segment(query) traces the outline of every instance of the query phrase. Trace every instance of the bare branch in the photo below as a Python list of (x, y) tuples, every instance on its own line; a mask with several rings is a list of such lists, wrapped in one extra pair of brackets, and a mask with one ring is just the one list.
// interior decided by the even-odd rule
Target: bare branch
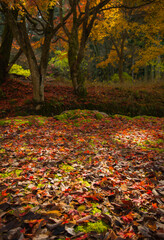
[(60, 21), (62, 25), (64, 31), (68, 38), (70, 34), (70, 33), (64, 22), (63, 15), (63, 5), (62, 0), (60, 0), (60, 9), (59, 7), (60, 15)]
[(67, 16), (63, 17), (63, 23), (62, 23), (60, 22), (53, 30), (53, 35), (55, 35), (62, 26), (63, 28), (63, 24), (65, 25), (66, 24), (66, 20), (70, 17), (72, 13), (72, 9), (65, 15)]
[[(23, 9), (25, 11), (27, 20), (34, 26), (35, 29), (38, 23), (39, 24), (40, 24), (42, 29), (44, 29), (42, 31), (46, 30), (45, 29), (44, 24), (38, 19), (33, 17), (21, 3), (20, 5)], [(38, 32), (38, 29), (37, 30)]]
[(60, 39), (63, 41), (68, 43), (68, 40), (67, 40), (61, 36), (56, 36), (58, 37), (51, 42), (54, 43), (55, 43)]
[(49, 23), (44, 17), (40, 9), (35, 0), (34, 1), (40, 15), (46, 24), (50, 24)]

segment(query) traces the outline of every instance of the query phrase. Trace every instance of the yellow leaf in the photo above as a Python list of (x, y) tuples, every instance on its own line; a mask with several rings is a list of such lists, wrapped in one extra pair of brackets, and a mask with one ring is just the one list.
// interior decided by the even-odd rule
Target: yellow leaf
[(57, 210), (52, 210), (54, 211), (49, 211), (44, 214), (48, 214), (47, 215), (51, 214), (59, 217), (59, 216), (63, 215)]

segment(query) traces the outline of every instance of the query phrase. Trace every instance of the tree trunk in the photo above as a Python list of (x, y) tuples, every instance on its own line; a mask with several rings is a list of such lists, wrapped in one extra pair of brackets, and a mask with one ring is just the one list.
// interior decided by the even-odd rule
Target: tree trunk
[(35, 54), (32, 48), (28, 35), (28, 31), (26, 28), (26, 24), (25, 20), (22, 20), (22, 22), (18, 24), (19, 30), (19, 36), (17, 39), (18, 42), (23, 51), (26, 56), (31, 74), (31, 78), (33, 86), (33, 99), (35, 103), (39, 105), (44, 102), (44, 81), (42, 77), (42, 74), (38, 65)]
[(84, 84), (85, 79), (84, 78), (81, 71), (80, 66), (83, 59), (83, 57), (78, 58), (80, 53), (80, 56), (84, 55), (83, 54), (83, 50), (80, 51), (79, 47), (78, 36), (76, 28), (73, 28), (71, 34), (70, 32), (69, 41), (68, 59), (68, 60), (70, 71), (70, 75), (72, 82), (75, 94), (76, 94), (80, 96), (84, 96), (86, 94), (86, 90)]
[(42, 77), (40, 73), (38, 65), (31, 59), (28, 59), (29, 66), (31, 74), (31, 76), (33, 87), (33, 99), (35, 103), (40, 105), (41, 104), (44, 102), (44, 85), (42, 79)]
[(2, 43), (0, 49), (0, 84), (1, 84), (6, 81), (5, 80), (7, 76), (8, 71), (8, 67), (10, 56), (11, 49), (13, 40), (13, 35), (11, 30), (8, 24), (6, 22), (4, 29), (2, 37)]
[(153, 63), (151, 66), (151, 81), (154, 82), (155, 76), (155, 68)]
[(148, 67), (146, 65), (144, 68), (144, 81), (147, 81), (148, 79)]
[(13, 34), (17, 41), (20, 47), (24, 53), (27, 59), (29, 67), (31, 73), (31, 77), (33, 86), (33, 99), (36, 104), (36, 108), (40, 109), (39, 108), (44, 101), (44, 81), (46, 76), (46, 72), (48, 63), (48, 58), (51, 41), (53, 34), (53, 8), (49, 10), (49, 18), (47, 24), (45, 28), (44, 42), (41, 51), (41, 60), (39, 65), (36, 58), (36, 57), (29, 38), (27, 27), (26, 23), (25, 18), (22, 17), (21, 21), (17, 22), (14, 17), (11, 10), (7, 8), (7, 7), (4, 3), (3, 8), (4, 6), (4, 11), (8, 20), (9, 25), (12, 30)]
[(156, 73), (156, 80), (159, 81), (161, 77), (161, 66), (160, 68), (161, 64), (161, 58), (159, 55), (157, 59)]
[(119, 79), (122, 84), (124, 82), (123, 75), (123, 57), (120, 57), (119, 60), (119, 67), (118, 65), (119, 69), (118, 68), (119, 71)]
[(70, 66), (70, 73), (72, 82), (74, 89), (75, 94), (77, 94), (79, 96), (85, 96), (86, 94), (86, 90), (84, 85), (85, 79), (85, 78), (82, 73), (80, 67), (81, 66), (76, 66), (79, 64), (76, 64), (74, 68), (74, 66)]
[(123, 69), (124, 53), (125, 42), (127, 35), (127, 33), (125, 29), (122, 34), (121, 43), (120, 42), (120, 47), (118, 47), (117, 43), (117, 39), (115, 40), (112, 36), (111, 39), (117, 53), (118, 59), (119, 57), (118, 68), (119, 80), (122, 84), (124, 82), (123, 75)]
[[(74, 52), (70, 50), (72, 49), (69, 49), (68, 59), (70, 71), (70, 74), (74, 90), (75, 94), (77, 94), (79, 96), (84, 96), (86, 95), (86, 91), (84, 83), (85, 81), (85, 77), (82, 72), (80, 66), (81, 66), (81, 62), (78, 62), (77, 55), (71, 56), (71, 52)], [(74, 64), (71, 63), (74, 62)]]

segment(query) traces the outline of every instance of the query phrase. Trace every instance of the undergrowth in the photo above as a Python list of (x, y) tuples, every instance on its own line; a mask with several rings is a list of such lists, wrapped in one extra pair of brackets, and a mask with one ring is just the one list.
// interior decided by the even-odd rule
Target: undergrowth
[[(32, 87), (30, 83), (25, 83), (15, 79), (13, 80), (9, 80), (1, 86), (1, 93), (0, 108), (0, 116), (1, 118), (13, 116), (41, 115), (48, 116), (53, 116), (58, 115), (67, 110), (80, 109), (97, 110), (111, 115), (118, 114), (125, 115), (130, 117), (146, 115), (148, 116), (163, 117), (164, 109), (164, 90), (164, 82), (148, 83), (140, 83), (110, 84), (106, 82), (101, 83), (97, 82), (90, 82), (86, 84), (88, 93), (88, 95), (84, 98), (76, 96), (73, 91), (73, 87), (68, 85), (67, 82), (64, 86), (63, 79), (61, 85), (59, 80), (57, 85), (53, 82), (48, 82), (45, 88), (45, 102), (40, 110), (36, 112), (32, 99)], [(100, 119), (102, 118), (101, 114), (97, 113), (95, 118)], [(59, 117), (64, 119), (68, 117), (67, 114)], [(74, 116), (76, 119), (78, 116)]]

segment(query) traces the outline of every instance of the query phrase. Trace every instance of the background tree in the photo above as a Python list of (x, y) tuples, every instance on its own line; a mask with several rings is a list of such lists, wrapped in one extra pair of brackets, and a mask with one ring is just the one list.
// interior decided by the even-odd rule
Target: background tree
[[(68, 5), (72, 12), (72, 22), (69, 22), (69, 24), (63, 25), (63, 29), (67, 37), (68, 41), (68, 59), (70, 70), (71, 79), (73, 84), (74, 90), (77, 95), (85, 95), (86, 92), (84, 84), (85, 80), (80, 67), (84, 58), (86, 46), (89, 37), (93, 29), (94, 24), (97, 24), (99, 16), (101, 17), (100, 13), (106, 11), (106, 15), (109, 15), (111, 9), (129, 9), (138, 8), (147, 4), (154, 2), (155, 1), (136, 1), (129, 1), (124, 4), (125, 1), (121, 2), (110, 0), (88, 1), (90, 0), (81, 1), (77, 0), (69, 1)], [(121, 51), (118, 51), (120, 62), (120, 78), (122, 78), (123, 53), (126, 32), (123, 35), (123, 39), (122, 44)], [(62, 19), (63, 13), (61, 8), (60, 18), (62, 24), (63, 20)], [(104, 19), (100, 17), (100, 22), (104, 25)], [(109, 23), (112, 24), (112, 22)], [(118, 50), (118, 46), (117, 49)]]
[(93, 39), (99, 41), (103, 41), (107, 39), (108, 39), (108, 41), (111, 46), (110, 51), (106, 59), (97, 65), (99, 67), (106, 67), (109, 63), (116, 67), (118, 66), (119, 79), (121, 83), (122, 81), (123, 83), (123, 65), (125, 58), (125, 54), (127, 46), (128, 40), (127, 42), (129, 28), (128, 21), (131, 15), (131, 9), (130, 11), (125, 9), (113, 9), (109, 12), (111, 13), (104, 12), (103, 17), (104, 21), (97, 21), (94, 27), (94, 30), (92, 36)]
[(154, 77), (157, 81), (161, 78), (161, 74), (164, 70), (163, 60), (164, 52), (163, 38), (164, 36), (164, 14), (163, 16), (164, 2), (159, 0), (158, 4), (153, 4), (146, 8), (145, 11), (146, 13), (143, 19), (143, 22), (140, 26), (140, 28), (136, 27), (134, 29), (134, 37), (133, 35), (134, 42), (138, 40), (139, 38), (141, 44), (136, 44), (135, 59), (133, 69), (137, 72), (140, 68), (144, 68), (145, 70), (145, 75), (147, 75), (147, 71), (149, 67), (149, 71), (150, 75), (155, 74), (157, 75), (152, 78), (153, 79)]
[[(161, 43), (161, 38), (162, 28), (163, 16), (162, 12), (163, 4), (160, 0), (157, 5), (157, 1), (150, 5), (146, 5), (141, 8), (135, 8), (128, 7), (116, 9), (112, 9), (108, 14), (105, 11), (102, 16), (105, 21), (96, 21), (92, 35), (93, 39), (101, 42), (108, 39), (111, 45), (112, 42), (112, 47), (111, 47), (107, 57), (96, 66), (101, 67), (106, 67), (109, 63), (116, 67), (118, 70), (120, 82), (123, 82), (123, 71), (124, 63), (129, 61), (127, 60), (131, 58), (131, 69), (133, 79), (134, 77), (134, 68), (136, 71), (137, 67), (142, 67), (144, 66), (155, 57), (160, 56), (163, 52), (163, 47)], [(157, 12), (160, 14), (157, 17)]]
[[(94, 22), (96, 19), (97, 15), (102, 9), (105, 6), (110, 2), (110, 0), (98, 1), (92, 1), (88, 0), (84, 1), (74, 0), (73, 1), (69, 1), (69, 7), (71, 10), (73, 16), (72, 17), (72, 22), (68, 24), (70, 25), (68, 26), (63, 24), (63, 8), (61, 8), (60, 17), (63, 28), (64, 31), (68, 39), (68, 59), (70, 70), (71, 79), (73, 84), (74, 90), (77, 95), (83, 96), (86, 94), (86, 90), (84, 84), (85, 79), (81, 70), (81, 64), (84, 58), (85, 50), (87, 41), (90, 34), (91, 33)], [(62, 0), (60, 2), (62, 5)]]

